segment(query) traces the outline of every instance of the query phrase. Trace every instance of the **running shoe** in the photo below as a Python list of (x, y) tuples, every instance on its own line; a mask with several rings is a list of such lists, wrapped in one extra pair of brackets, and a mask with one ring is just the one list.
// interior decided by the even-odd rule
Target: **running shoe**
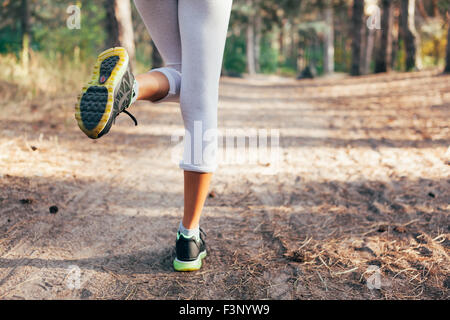
[(107, 49), (99, 55), (93, 71), (92, 77), (88, 84), (84, 87), (76, 105), (75, 117), (81, 130), (90, 138), (96, 139), (108, 133), (117, 116), (122, 112), (130, 116), (137, 126), (137, 120), (126, 110), (136, 99), (136, 83), (130, 67), (128, 53), (124, 48), (118, 47)]
[(177, 235), (176, 246), (176, 257), (173, 262), (174, 269), (177, 271), (194, 271), (199, 270), (202, 266), (202, 261), (206, 256), (206, 245), (204, 239), (204, 231), (200, 228), (200, 239), (198, 239), (194, 236), (190, 237), (187, 237), (178, 231)]

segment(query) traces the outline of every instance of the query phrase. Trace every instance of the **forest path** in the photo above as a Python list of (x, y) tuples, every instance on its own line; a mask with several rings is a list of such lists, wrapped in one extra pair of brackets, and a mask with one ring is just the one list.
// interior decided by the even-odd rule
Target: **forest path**
[[(179, 299), (247, 299), (270, 298), (274, 299), (449, 298), (449, 211), (450, 187), (447, 149), (449, 144), (450, 77), (431, 72), (297, 81), (283, 78), (263, 76), (243, 79), (225, 78), (221, 80), (219, 123), (221, 129), (241, 129), (240, 136), (266, 129), (280, 137), (278, 159), (261, 158), (258, 163), (236, 163), (237, 159), (222, 164), (213, 179), (214, 195), (207, 199), (202, 225), (208, 235), (209, 254), (201, 271), (193, 273), (175, 273), (172, 269), (175, 235), (181, 216), (183, 203), (182, 174), (174, 161), (172, 135), (183, 132), (179, 109), (175, 104), (155, 105), (140, 103), (131, 110), (140, 123), (136, 128), (126, 116), (120, 116), (110, 134), (97, 141), (89, 140), (77, 128), (72, 111), (73, 97), (23, 103), (2, 102), (0, 120), (0, 299)], [(372, 267), (380, 269), (381, 287), (372, 291), (366, 284), (374, 273)], [(59, 208), (55, 215), (49, 212), (50, 206)]]

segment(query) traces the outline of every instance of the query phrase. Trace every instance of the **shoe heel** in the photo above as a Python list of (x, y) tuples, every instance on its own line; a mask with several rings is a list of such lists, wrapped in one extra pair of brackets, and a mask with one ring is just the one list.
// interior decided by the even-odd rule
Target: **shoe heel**
[(175, 271), (183, 272), (190, 271), (197, 271), (201, 269), (202, 265), (202, 260), (207, 256), (206, 251), (202, 251), (199, 255), (197, 259), (193, 261), (181, 261), (176, 258), (174, 259), (173, 264)]

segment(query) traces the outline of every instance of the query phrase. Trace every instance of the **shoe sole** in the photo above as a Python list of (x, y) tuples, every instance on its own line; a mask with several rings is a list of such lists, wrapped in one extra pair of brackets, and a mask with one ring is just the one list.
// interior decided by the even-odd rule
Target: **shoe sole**
[(196, 260), (192, 261), (181, 261), (176, 258), (174, 259), (173, 264), (174, 269), (177, 271), (183, 272), (188, 271), (195, 271), (199, 270), (202, 266), (202, 260), (207, 256), (206, 251), (204, 251), (199, 254), (199, 256)]
[(109, 122), (114, 108), (114, 101), (116, 89), (121, 85), (121, 81), (128, 68), (129, 60), (128, 54), (124, 48), (119, 47), (115, 47), (102, 52), (98, 57), (93, 71), (92, 78), (82, 90), (75, 107), (75, 117), (81, 130), (89, 137), (93, 139), (98, 139), (101, 135), (99, 135)]

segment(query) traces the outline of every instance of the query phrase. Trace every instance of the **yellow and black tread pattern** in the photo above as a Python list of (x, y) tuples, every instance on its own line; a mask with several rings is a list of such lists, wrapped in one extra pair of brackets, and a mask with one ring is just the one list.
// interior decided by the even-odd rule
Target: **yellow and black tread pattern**
[(121, 84), (123, 76), (127, 73), (129, 61), (128, 55), (125, 49), (120, 47), (114, 47), (103, 52), (99, 55), (95, 65), (91, 79), (83, 89), (78, 99), (75, 109), (75, 117), (81, 130), (89, 137), (93, 139), (99, 138), (102, 134), (100, 134), (111, 121), (113, 116), (116, 90)]

